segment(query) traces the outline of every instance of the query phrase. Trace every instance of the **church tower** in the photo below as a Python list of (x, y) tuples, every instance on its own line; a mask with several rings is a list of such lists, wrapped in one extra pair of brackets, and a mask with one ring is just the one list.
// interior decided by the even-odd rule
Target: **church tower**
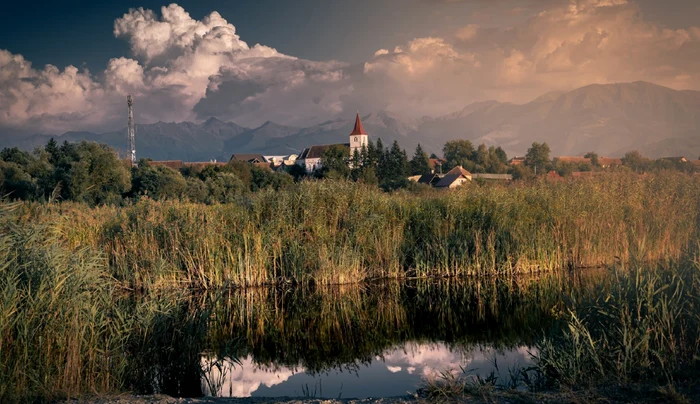
[(350, 157), (352, 157), (356, 149), (359, 154), (363, 146), (367, 148), (368, 142), (368, 135), (363, 128), (361, 120), (358, 112), (353, 130), (349, 136), (350, 138)]

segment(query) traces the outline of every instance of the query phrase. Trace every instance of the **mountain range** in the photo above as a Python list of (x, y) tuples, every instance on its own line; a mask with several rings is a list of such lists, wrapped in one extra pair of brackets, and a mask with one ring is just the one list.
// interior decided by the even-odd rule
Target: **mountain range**
[[(440, 154), (445, 141), (466, 138), (475, 144), (500, 145), (511, 155), (523, 155), (532, 142), (548, 142), (553, 155), (581, 155), (589, 151), (608, 156), (620, 156), (633, 149), (651, 157), (683, 155), (695, 159), (700, 155), (700, 91), (680, 91), (645, 82), (628, 83), (585, 86), (572, 91), (548, 93), (528, 103), (520, 105), (495, 101), (477, 102), (451, 114), (437, 117), (405, 118), (384, 110), (362, 116), (363, 124), (372, 141), (381, 138), (385, 146), (397, 140), (410, 156), (419, 142), (426, 151)], [(173, 159), (191, 161), (227, 160), (233, 153), (259, 153), (267, 155), (284, 155), (300, 152), (303, 148), (315, 144), (346, 143), (354, 123), (354, 115), (303, 128), (285, 126), (269, 121), (256, 128), (248, 128), (213, 118), (199, 124), (190, 122), (136, 125), (136, 156), (162, 160)], [(108, 144), (123, 152), (126, 147), (126, 129), (109, 133), (70, 132), (54, 137), (57, 141), (90, 140)], [(8, 145), (0, 139), (0, 146), (16, 146), (29, 150), (46, 143), (52, 135), (34, 135)]]

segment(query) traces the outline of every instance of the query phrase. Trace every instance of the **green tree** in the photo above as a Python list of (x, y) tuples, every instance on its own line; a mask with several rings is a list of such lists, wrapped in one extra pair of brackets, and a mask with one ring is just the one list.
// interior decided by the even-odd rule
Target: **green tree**
[(590, 164), (594, 167), (598, 167), (600, 166), (599, 161), (599, 157), (597, 153), (593, 152), (589, 152), (584, 155), (584, 158), (586, 158), (590, 159)]
[(147, 160), (141, 159), (136, 167), (132, 169), (132, 195), (137, 196), (144, 195), (156, 200), (178, 198), (184, 195), (187, 188), (187, 182), (179, 172), (164, 166), (151, 166)]
[(302, 166), (298, 164), (293, 164), (293, 165), (286, 167), (286, 169), (287, 173), (291, 175), (295, 182), (299, 181), (307, 175), (305, 167)]
[(205, 203), (208, 202), (209, 192), (207, 187), (204, 182), (200, 179), (196, 177), (189, 177), (186, 180), (187, 187), (186, 185), (185, 195), (187, 199), (191, 202)]
[(524, 164), (531, 169), (538, 175), (546, 174), (551, 170), (550, 149), (547, 143), (541, 143), (534, 142), (531, 148), (529, 148), (526, 154)]
[(215, 175), (207, 178), (205, 184), (208, 190), (208, 203), (230, 203), (234, 202), (243, 195), (247, 194), (249, 191), (247, 186), (234, 174), (230, 172), (220, 172)]
[(508, 163), (508, 157), (505, 151), (499, 146), (494, 151), (494, 153), (498, 160), (505, 165)]
[(415, 151), (413, 158), (410, 162), (411, 172), (412, 175), (418, 175), (429, 174), (431, 171), (429, 159), (427, 153), (425, 153), (420, 144), (418, 144)]
[(325, 149), (321, 157), (321, 168), (317, 170), (316, 175), (321, 178), (342, 179), (346, 179), (350, 177), (349, 156), (349, 148), (344, 145), (331, 145)]
[(443, 148), (443, 155), (446, 162), (443, 166), (443, 170), (447, 171), (457, 166), (467, 167), (471, 165), (470, 163), (475, 151), (472, 143), (468, 140), (455, 140), (446, 142)]
[(391, 148), (385, 152), (383, 157), (379, 164), (377, 177), (381, 188), (387, 191), (402, 188), (408, 186), (408, 178), (409, 166), (405, 152), (400, 147), (397, 141), (394, 141)]
[(122, 194), (130, 190), (131, 185), (130, 170), (110, 147), (92, 142), (83, 141), (75, 148), (76, 158), (70, 165), (70, 181), (67, 185), (73, 200), (86, 202), (92, 205), (108, 203), (120, 203)]
[(622, 165), (628, 167), (634, 171), (639, 172), (644, 172), (650, 168), (651, 164), (651, 160), (646, 158), (642, 156), (640, 152), (635, 150), (626, 153), (622, 160)]

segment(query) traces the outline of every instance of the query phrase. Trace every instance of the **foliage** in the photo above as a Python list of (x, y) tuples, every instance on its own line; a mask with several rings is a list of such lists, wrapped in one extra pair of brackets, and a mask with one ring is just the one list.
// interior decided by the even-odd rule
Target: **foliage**
[(550, 149), (547, 143), (541, 143), (534, 142), (527, 152), (525, 158), (524, 165), (532, 169), (538, 175), (543, 175), (548, 173), (551, 168), (550, 153)]
[(132, 169), (132, 195), (137, 196), (147, 196), (155, 200), (179, 198), (184, 194), (187, 188), (188, 184), (184, 177), (179, 172), (163, 166), (152, 167), (147, 160), (143, 159), (138, 163), (138, 166)]
[(455, 140), (446, 142), (443, 148), (443, 154), (446, 161), (443, 168), (446, 171), (460, 165), (468, 170), (471, 168), (471, 160), (475, 151), (472, 143), (468, 140)]
[(306, 181), (278, 191), (270, 188), (252, 194), (232, 173), (222, 173), (207, 180), (208, 194), (231, 204), (207, 206), (176, 201), (143, 200), (129, 207), (87, 209), (79, 204), (47, 205), (26, 214), (27, 219), (54, 223), (71, 245), (88, 245), (105, 252), (116, 277), (131, 287), (144, 288), (171, 282), (209, 288), (225, 284), (258, 285), (280, 280), (301, 283), (342, 283), (359, 280), (410, 275), (450, 275), (512, 273), (594, 266), (628, 259), (635, 254), (642, 239), (646, 246), (644, 257), (649, 260), (679, 256), (694, 234), (700, 198), (699, 177), (670, 172), (645, 176), (625, 172), (566, 181), (536, 181), (504, 185), (476, 186), (450, 192), (384, 193), (371, 186), (348, 181)]
[(413, 158), (410, 162), (411, 172), (412, 175), (418, 175), (429, 174), (431, 171), (428, 155), (425, 153), (420, 144), (418, 144), (415, 151)]
[(321, 168), (316, 173), (319, 178), (341, 179), (346, 179), (350, 176), (349, 157), (350, 159), (348, 146), (342, 145), (330, 145), (325, 149), (321, 158)]
[(617, 267), (607, 283), (598, 286), (598, 290), (576, 305), (570, 305), (565, 315), (566, 327), (556, 334), (539, 342), (536, 369), (550, 384), (569, 386), (594, 386), (612, 383), (623, 385), (642, 383), (673, 386), (678, 383), (684, 384), (696, 380), (700, 374), (700, 336), (695, 332), (700, 326), (697, 310), (700, 303), (700, 265), (692, 262), (662, 264), (654, 268), (644, 268), (635, 263), (630, 269)]

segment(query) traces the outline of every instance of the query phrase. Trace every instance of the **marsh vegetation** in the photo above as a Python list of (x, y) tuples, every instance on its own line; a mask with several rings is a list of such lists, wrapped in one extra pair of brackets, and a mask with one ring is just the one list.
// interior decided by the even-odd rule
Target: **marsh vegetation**
[[(698, 271), (697, 254), (700, 177), (674, 173), (640, 175), (620, 173), (580, 180), (469, 186), (456, 192), (385, 193), (358, 183), (340, 181), (306, 182), (277, 191), (265, 190), (236, 198), (235, 203), (210, 205), (143, 199), (130, 206), (90, 206), (77, 202), (49, 203), (24, 202), (0, 204), (0, 398), (9, 402), (124, 391), (159, 392), (183, 396), (202, 395), (203, 363), (251, 358), (257, 365), (299, 367), (312, 374), (350, 366), (359, 367), (400, 344), (440, 342), (467, 354), (484, 345), (495, 348), (534, 347), (534, 367), (526, 373), (532, 389), (580, 388), (606, 382), (632, 384), (644, 381), (680, 391), (698, 378)], [(589, 277), (581, 268), (606, 266)]]

